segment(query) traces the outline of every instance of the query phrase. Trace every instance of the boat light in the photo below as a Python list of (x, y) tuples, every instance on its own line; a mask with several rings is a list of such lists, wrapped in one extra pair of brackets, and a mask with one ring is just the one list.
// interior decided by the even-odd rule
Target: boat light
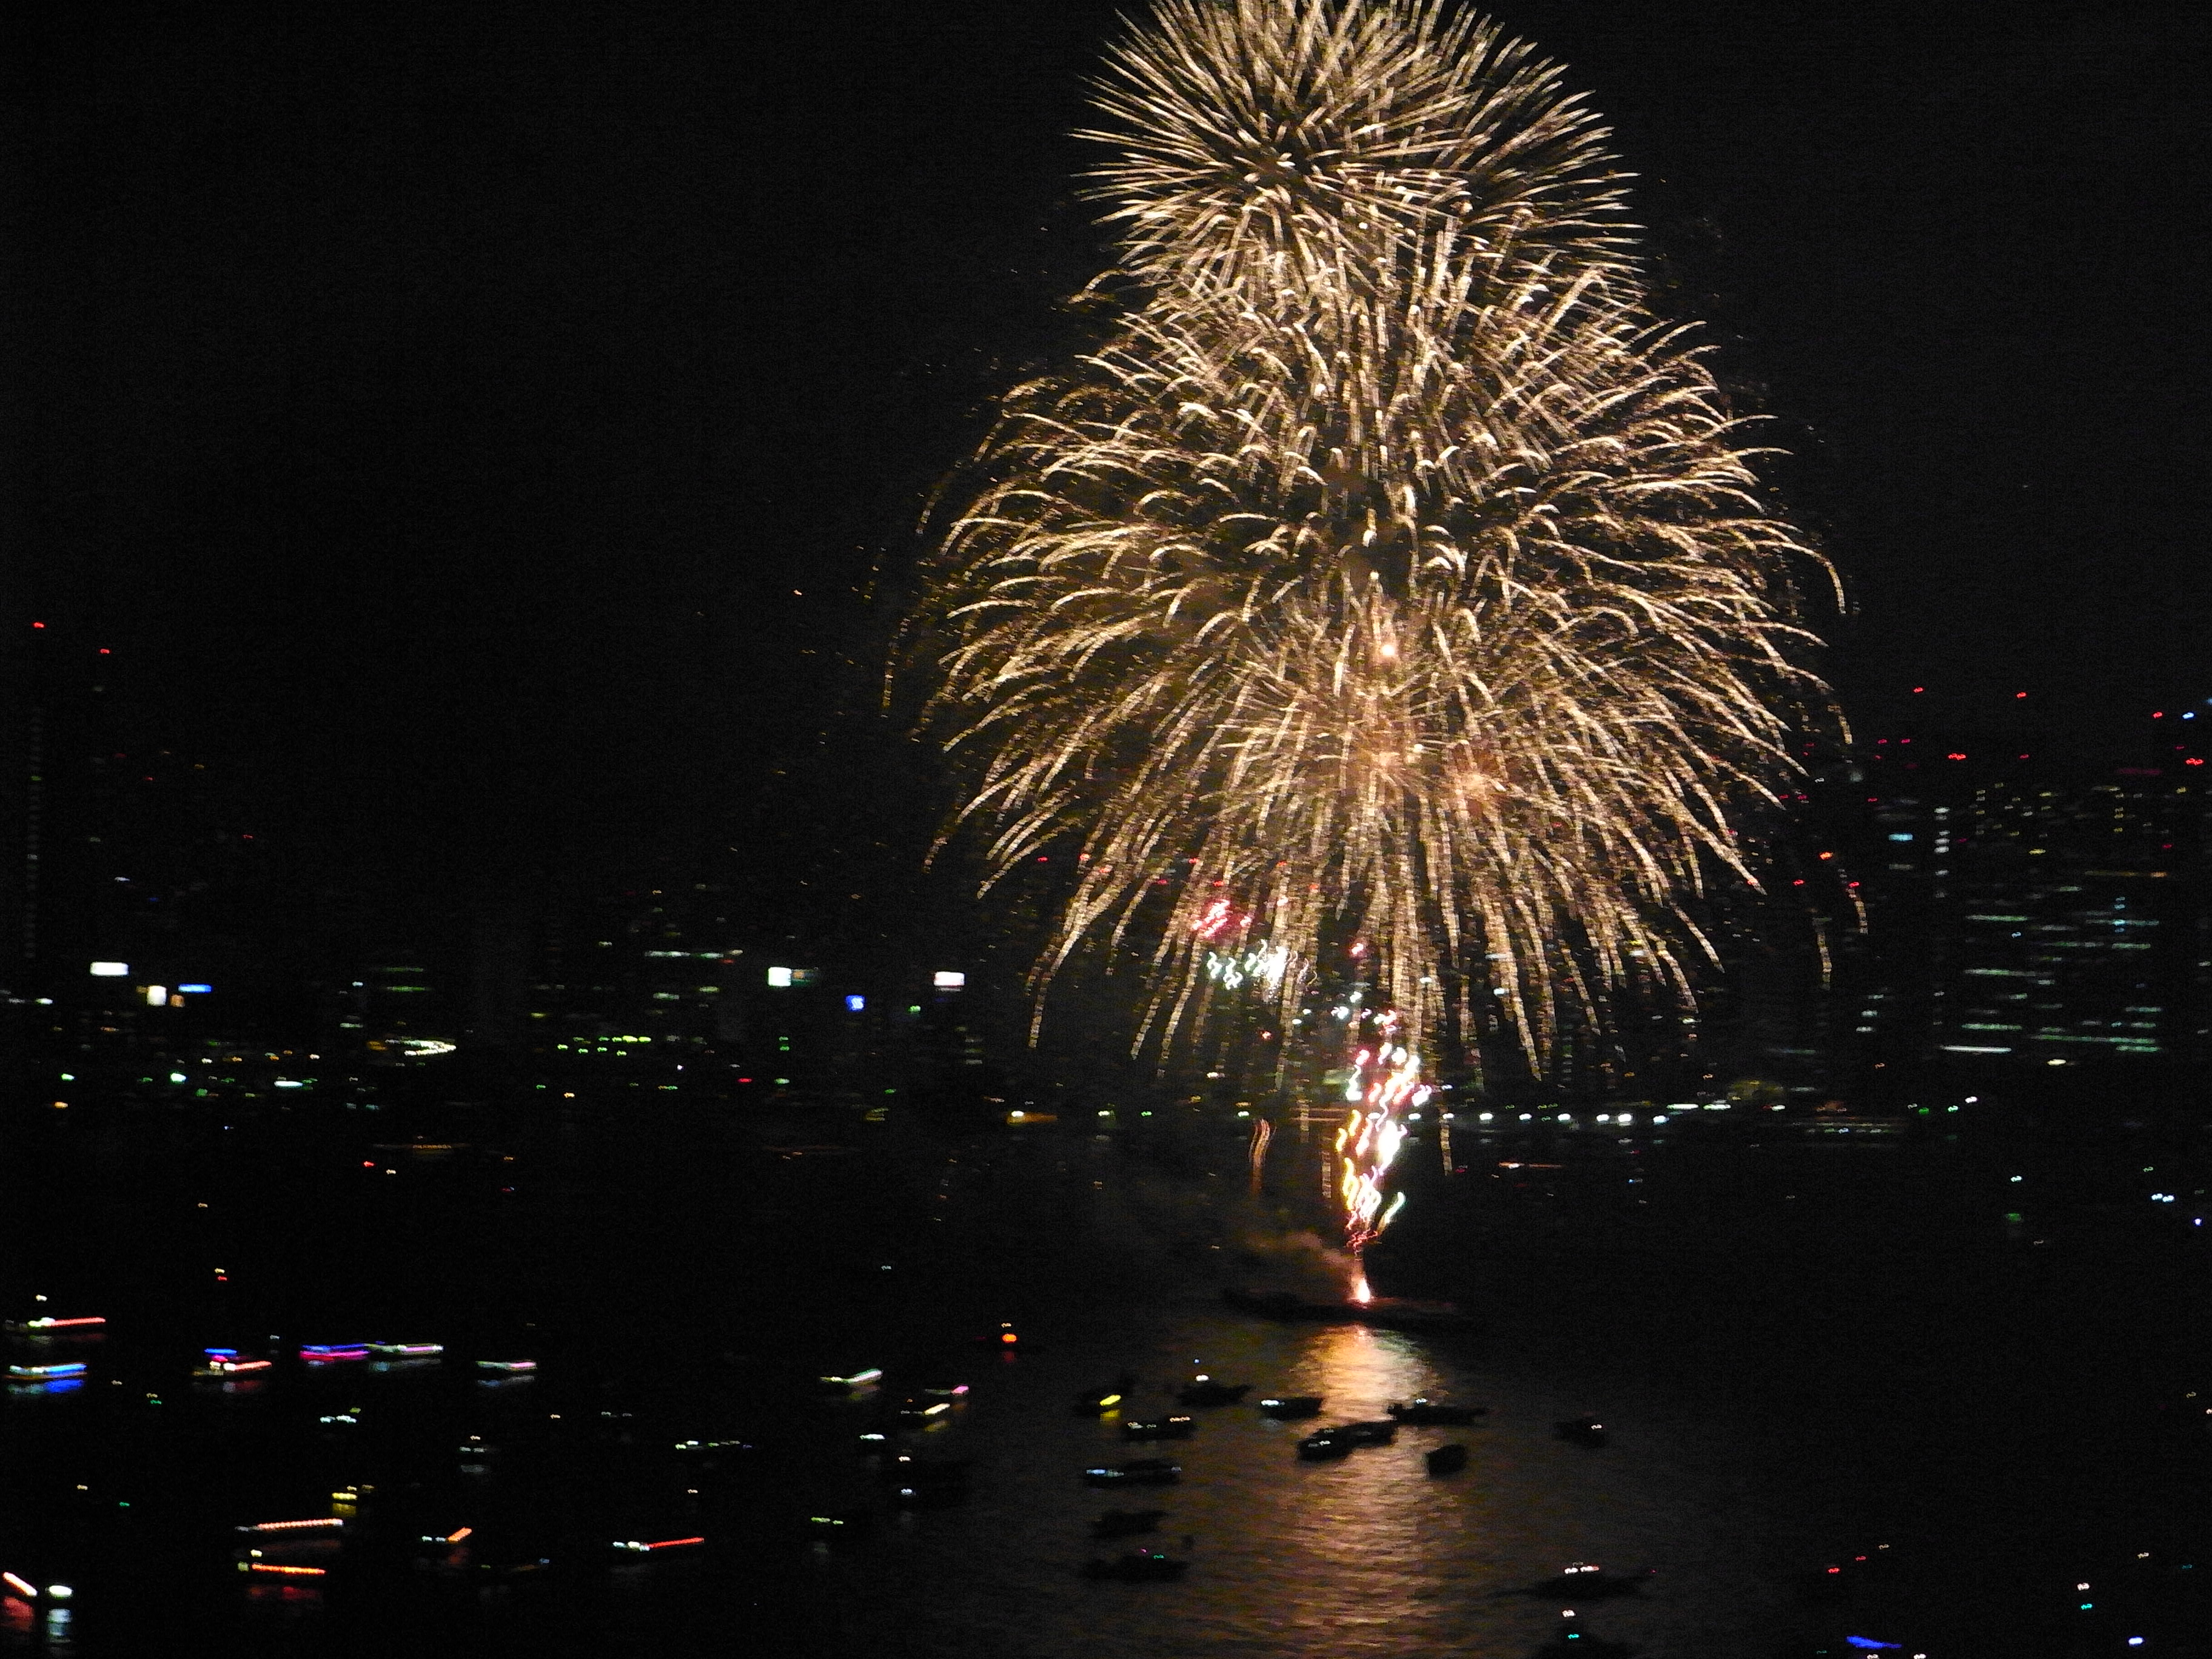
[(0, 1571), (0, 1582), (3, 1582), (27, 1599), (35, 1600), (39, 1592), (35, 1586), (12, 1571)]
[(83, 1361), (61, 1364), (27, 1366), (10, 1364), (8, 1374), (13, 1378), (36, 1380), (81, 1376), (88, 1371), (88, 1366)]

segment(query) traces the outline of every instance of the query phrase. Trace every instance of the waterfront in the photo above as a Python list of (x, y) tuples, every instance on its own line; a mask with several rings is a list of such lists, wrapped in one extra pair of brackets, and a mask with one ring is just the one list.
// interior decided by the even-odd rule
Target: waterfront
[[(2172, 1125), (2067, 1154), (2064, 1132), (1986, 1121), (1852, 1147), (1734, 1124), (1608, 1133), (1542, 1123), (1459, 1133), (1452, 1166), (1417, 1142), (1406, 1219), (1373, 1255), (1380, 1289), (1459, 1298), (1482, 1328), (1444, 1336), (1276, 1323), (1225, 1309), (1218, 1289), (1246, 1279), (1326, 1290), (1342, 1270), (1312, 1226), (1319, 1141), (1286, 1121), (1249, 1192), (1247, 1120), (1193, 1109), (946, 1133), (910, 1116), (827, 1109), (748, 1122), (678, 1100), (646, 1109), (454, 1107), (416, 1154), (357, 1115), (290, 1111), (205, 1125), (174, 1116), (18, 1126), (47, 1179), (17, 1194), (40, 1224), (15, 1287), (111, 1317), (82, 1390), (7, 1402), (15, 1542), (38, 1505), (80, 1485), (131, 1504), (134, 1573), (210, 1629), (273, 1653), (398, 1632), (429, 1650), (684, 1652), (726, 1620), (790, 1632), (790, 1651), (1054, 1656), (1528, 1653), (1560, 1623), (1559, 1605), (1516, 1593), (1577, 1559), (1658, 1573), (1644, 1594), (1578, 1611), (1587, 1627), (1652, 1655), (1812, 1653), (1853, 1616), (1910, 1631), (1938, 1659), (1981, 1651), (1979, 1632), (2040, 1630), (2088, 1562), (2187, 1559), (2204, 1489), (2204, 1431), (2183, 1401), (2210, 1374), (2186, 1308), (2202, 1293), (2201, 1231), (2162, 1205), (2102, 1210), (2096, 1170), (2176, 1169)], [(1333, 1423), (1424, 1391), (1490, 1406), (1490, 1417), (1315, 1466), (1291, 1454), (1298, 1430), (1238, 1406), (1200, 1412), (1161, 1536), (1194, 1565), (1181, 1584), (1086, 1583), (1087, 1519), (1121, 1499), (1085, 1489), (1077, 1472), (1115, 1448), (1115, 1426), (1070, 1413), (1073, 1394), (1128, 1370), (1146, 1407), (1198, 1370), (1266, 1390), (1323, 1393)], [(916, 1442), (976, 1462), (966, 1503), (903, 1512), (884, 1503), (857, 1440), (891, 1398), (925, 1382), (970, 1387)], [(331, 1583), (244, 1594), (227, 1577), (232, 1526), (322, 1512), (346, 1484), (375, 1486)], [(259, 1389), (186, 1384), (189, 1355), (243, 1334), (295, 1342), (388, 1336), (447, 1343), (446, 1363), (388, 1371), (290, 1367)], [(405, 1562), (416, 1538), (468, 1525), (553, 1568), (483, 1589)], [(127, 1651), (137, 1597), (110, 1553), (71, 1611), (79, 1651)], [(605, 1552), (651, 1528), (713, 1540), (699, 1560), (626, 1568)], [(542, 1363), (534, 1381), (483, 1389), (473, 1358), (526, 1351)], [(817, 1377), (885, 1368), (872, 1400), (823, 1401)], [(1552, 1438), (1552, 1424), (1599, 1411), (1613, 1443), (1592, 1451)], [(742, 1439), (744, 1465), (704, 1471), (680, 1442)], [(1418, 1453), (1447, 1439), (1471, 1447), (1464, 1473), (1431, 1480)], [(1804, 1593), (1835, 1563), (1871, 1582), (1838, 1604)], [(808, 1534), (809, 1513), (854, 1516), (849, 1533)], [(82, 1535), (123, 1542), (110, 1510)]]

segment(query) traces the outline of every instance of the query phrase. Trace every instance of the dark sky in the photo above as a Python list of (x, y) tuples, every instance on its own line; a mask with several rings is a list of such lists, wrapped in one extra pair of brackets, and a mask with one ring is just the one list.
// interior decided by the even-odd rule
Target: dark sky
[[(896, 576), (929, 483), (975, 437), (987, 398), (1074, 335), (1054, 301), (1096, 270), (1101, 246), (1071, 187), (1083, 86), (1114, 9), (1100, 3), (673, 5), (532, 3), (453, 7), (54, 6), (16, 12), (7, 40), (15, 398), (9, 556), (43, 615), (115, 648), (159, 740), (214, 757), (244, 805), (370, 891), (476, 892), (566, 867), (587, 882), (698, 845), (762, 847), (755, 819), (789, 811), (770, 775), (823, 755), (849, 797), (877, 775), (846, 739), (878, 636), (864, 590), (878, 563)], [(1836, 674), (1871, 718), (1909, 681), (1968, 700), (2018, 688), (2088, 711), (2204, 694), (2208, 582), (2199, 547), (2206, 193), (2201, 26), (2173, 0), (1869, 5), (1530, 0), (1498, 14), (1562, 59), (1615, 125), (1676, 310), (1711, 321), (1722, 376), (1774, 416), (1791, 501), (1844, 568), (1854, 596)]]

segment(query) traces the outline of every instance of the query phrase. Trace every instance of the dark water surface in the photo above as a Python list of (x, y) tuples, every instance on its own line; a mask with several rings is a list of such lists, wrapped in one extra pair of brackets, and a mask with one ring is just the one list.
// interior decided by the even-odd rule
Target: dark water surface
[[(11, 1127), (10, 1211), (26, 1222), (4, 1270), (10, 1316), (41, 1306), (109, 1315), (85, 1389), (0, 1402), (0, 1549), (83, 1578), (64, 1629), (0, 1601), (0, 1646), (103, 1654), (158, 1651), (175, 1630), (236, 1652), (1000, 1655), (1026, 1658), (1525, 1656), (1565, 1628), (1559, 1604), (1520, 1593), (1577, 1559), (1656, 1574), (1643, 1595), (1577, 1607), (1577, 1625), (1658, 1659), (1816, 1654), (1864, 1631), (1938, 1658), (2122, 1653), (2134, 1619), (2171, 1655), (2197, 1653), (2212, 1621), (2174, 1599), (2206, 1520), (2203, 1234), (2136, 1188), (2203, 1185), (2198, 1128), (2120, 1133), (1997, 1121), (1847, 1150), (1778, 1132), (1500, 1128), (1416, 1142), (1401, 1174), (1409, 1206), (1368, 1263), (1381, 1291), (1459, 1298), (1483, 1328), (1446, 1337), (1268, 1322), (1224, 1307), (1224, 1284), (1340, 1286), (1318, 1198), (1327, 1126), (1283, 1122), (1254, 1185), (1244, 1119), (1200, 1112), (957, 1133), (827, 1112), (750, 1121), (684, 1103), (550, 1116), (526, 1101), (398, 1123), (316, 1112), (218, 1124), (123, 1115)], [(1249, 1405), (1203, 1410), (1193, 1440), (1124, 1449), (1116, 1421), (1074, 1415), (1073, 1396), (1129, 1372), (1147, 1415), (1195, 1371), (1270, 1391), (1323, 1394), (1328, 1424), (1425, 1392), (1492, 1407), (1474, 1427), (1401, 1430), (1397, 1444), (1316, 1465)], [(904, 1388), (957, 1382), (970, 1391), (915, 1449), (975, 1462), (967, 1502), (921, 1511), (889, 1506), (859, 1440)], [(383, 1338), (446, 1341), (446, 1364), (396, 1371), (281, 1367), (258, 1388), (190, 1383), (190, 1358), (206, 1343), (256, 1344)], [(374, 1484), (327, 1584), (238, 1577), (238, 1524), (328, 1513), (333, 1490)], [(1157, 1507), (1188, 1578), (1155, 1585), (1089, 1580), (1087, 1522), (1107, 1507)], [(1154, 1493), (1089, 1490), (1084, 1466), (1155, 1452), (1183, 1464), (1182, 1482)], [(2084, 1613), (2071, 1585), (2112, 1571), (2167, 1576)], [(535, 1382), (481, 1387), (472, 1360), (525, 1352), (542, 1363)], [(617, 1539), (699, 1535), (709, 1547), (643, 1561), (610, 1553)], [(878, 1395), (825, 1401), (817, 1377), (886, 1366)], [(1595, 1451), (1553, 1438), (1553, 1423), (1592, 1411), (1613, 1431)], [(1471, 1449), (1464, 1472), (1432, 1479), (1419, 1453), (1449, 1439)], [(480, 1559), (416, 1547), (467, 1524)], [(461, 1150), (421, 1158), (387, 1150), (416, 1132)], [(826, 1545), (805, 1541), (809, 1514), (851, 1516)], [(679, 1443), (743, 1442), (711, 1459)]]

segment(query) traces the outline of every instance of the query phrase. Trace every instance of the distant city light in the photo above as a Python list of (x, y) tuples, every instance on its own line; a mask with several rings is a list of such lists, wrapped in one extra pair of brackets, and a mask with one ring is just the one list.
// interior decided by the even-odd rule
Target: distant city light
[(866, 996), (860, 994), (848, 994), (844, 999), (844, 1004), (848, 1011), (856, 1012), (864, 1012), (866, 1006)]
[(92, 976), (114, 978), (127, 977), (130, 972), (129, 965), (125, 963), (109, 961), (94, 961), (89, 965), (89, 972)]
[(954, 970), (938, 970), (933, 974), (933, 986), (941, 989), (963, 988), (966, 983), (966, 975), (964, 972)]
[(201, 994), (211, 994), (212, 987), (207, 983), (195, 982), (181, 984), (175, 988), (179, 993)]
[(145, 1000), (149, 1006), (166, 1006), (169, 1000), (169, 993), (167, 987), (156, 984), (146, 987)]
[(780, 988), (789, 988), (793, 983), (793, 971), (789, 967), (779, 966), (769, 966), (766, 971), (766, 982), (769, 987)]

